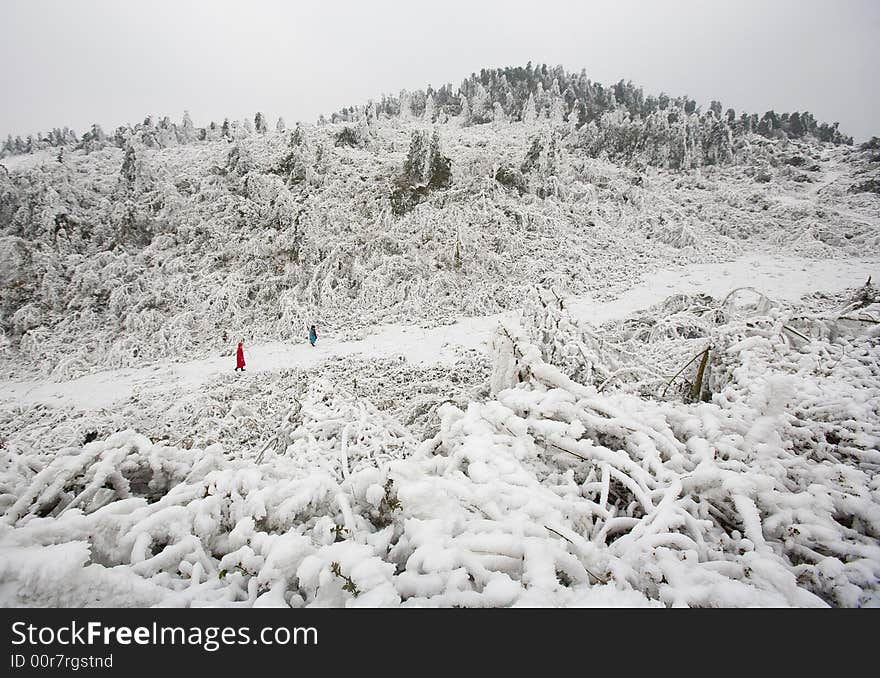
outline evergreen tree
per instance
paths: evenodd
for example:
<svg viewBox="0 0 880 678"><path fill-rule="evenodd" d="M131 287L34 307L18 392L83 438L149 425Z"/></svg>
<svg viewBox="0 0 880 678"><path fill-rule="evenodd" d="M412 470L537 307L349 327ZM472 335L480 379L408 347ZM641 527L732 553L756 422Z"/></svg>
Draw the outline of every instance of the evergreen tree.
<svg viewBox="0 0 880 678"><path fill-rule="evenodd" d="M291 135L290 144L294 146L303 146L306 141L305 131L301 123L297 122L294 130Z"/></svg>
<svg viewBox="0 0 880 678"><path fill-rule="evenodd" d="M257 112L255 116L254 123L254 127L257 133L262 134L266 134L268 131L268 124L266 119L262 112Z"/></svg>
<svg viewBox="0 0 880 678"><path fill-rule="evenodd" d="M473 92L469 102L470 110L470 122L473 124L483 124L491 121L493 116L493 108L487 91L480 82L474 83Z"/></svg>
<svg viewBox="0 0 880 678"><path fill-rule="evenodd" d="M435 111L435 105L434 98L433 94L429 94L426 98L423 116L423 120L428 123L432 123L434 121Z"/></svg>
<svg viewBox="0 0 880 678"><path fill-rule="evenodd" d="M290 135L288 142L288 151L281 163L279 169L279 173L287 178L287 183L293 185L304 181L308 178L309 166L309 152L304 130L301 124L297 122L294 130Z"/></svg>
<svg viewBox="0 0 880 678"><path fill-rule="evenodd" d="M503 108L500 102L496 101L493 105L493 120L497 122L506 122L506 116Z"/></svg>
<svg viewBox="0 0 880 678"><path fill-rule="evenodd" d="M439 131L435 128L433 132L429 151L428 172L428 185L432 188L447 188L451 183L451 160L443 155L441 151Z"/></svg>
<svg viewBox="0 0 880 678"><path fill-rule="evenodd" d="M405 89L400 91L399 100L399 116L405 120L412 117L411 95Z"/></svg>
<svg viewBox="0 0 880 678"><path fill-rule="evenodd" d="M186 144L191 143L196 140L197 136L196 131L188 110L185 110L183 114L181 125L179 129L179 135L180 143Z"/></svg>
<svg viewBox="0 0 880 678"><path fill-rule="evenodd" d="M806 129L803 123L799 112L795 111L789 118L788 133L791 137L797 138L801 138L806 134Z"/></svg>
<svg viewBox="0 0 880 678"><path fill-rule="evenodd" d="M129 191L133 188L137 177L136 165L137 161L135 150L132 143L128 142L125 148L122 166L120 172L121 178L124 185Z"/></svg>
<svg viewBox="0 0 880 678"><path fill-rule="evenodd" d="M550 99L549 115L549 119L552 124L561 124L564 120L564 114L563 101L558 80L554 78L549 95Z"/></svg>
<svg viewBox="0 0 880 678"><path fill-rule="evenodd" d="M523 108L521 116L522 121L528 124L535 122L537 116L534 95L530 94Z"/></svg>
<svg viewBox="0 0 880 678"><path fill-rule="evenodd" d="M471 115L467 97L462 93L460 96L460 112L458 116L464 126L470 124Z"/></svg>
<svg viewBox="0 0 880 678"><path fill-rule="evenodd" d="M547 118L547 105L545 100L546 94L542 83L539 81L536 86L534 101L537 119L544 120Z"/></svg>
<svg viewBox="0 0 880 678"><path fill-rule="evenodd" d="M403 173L411 185L419 185L427 183L427 173L428 169L426 161L429 148L426 133L419 130L412 131L410 146L403 169Z"/></svg>

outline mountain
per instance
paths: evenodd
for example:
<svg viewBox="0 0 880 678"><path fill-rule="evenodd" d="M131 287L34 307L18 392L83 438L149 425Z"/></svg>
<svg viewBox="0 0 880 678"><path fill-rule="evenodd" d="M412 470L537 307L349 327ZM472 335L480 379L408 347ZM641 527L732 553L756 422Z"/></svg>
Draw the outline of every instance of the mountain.
<svg viewBox="0 0 880 678"><path fill-rule="evenodd" d="M713 261L756 247L833 256L877 247L877 231L866 218L876 198L848 190L877 172L869 152L849 147L806 115L779 115L789 127L752 125L753 116L719 116L716 102L702 114L688 98L647 97L628 83L606 88L560 69L530 68L484 72L465 81L455 98L447 87L388 98L332 116L334 122L273 132L259 113L254 125L226 125L208 130L151 119L108 140L97 127L78 146L8 157L0 177L0 250L4 263L0 308L5 360L38 364L58 377L226 346L231 336L277 340L302 333L312 322L339 333L394 320L435 322L518 307L528 286L543 283L577 295L600 289L611 294L657 262ZM792 118L809 121L794 134Z"/></svg>
<svg viewBox="0 0 880 678"><path fill-rule="evenodd" d="M7 606L810 606L876 606L880 600L880 342L880 213L878 141L855 147L841 132L805 113L738 115L714 102L703 112L687 97L645 96L628 82L605 88L564 70L528 67L475 73L462 84L386 97L289 130L264 118L205 127L153 120L106 135L97 125L80 139L63 129L27 147L12 140L0 165L0 604ZM244 338L247 371L233 372L235 345ZM317 346L305 342L311 324L318 325Z"/></svg>

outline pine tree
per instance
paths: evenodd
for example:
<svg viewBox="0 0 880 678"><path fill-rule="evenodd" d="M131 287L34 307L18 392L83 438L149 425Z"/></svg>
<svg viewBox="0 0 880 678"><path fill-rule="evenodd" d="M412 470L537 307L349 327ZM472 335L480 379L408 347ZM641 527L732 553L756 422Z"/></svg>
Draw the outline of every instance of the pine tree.
<svg viewBox="0 0 880 678"><path fill-rule="evenodd" d="M430 94L426 96L424 112L422 117L425 122L430 123L434 122L435 110L435 104L433 94Z"/></svg>
<svg viewBox="0 0 880 678"><path fill-rule="evenodd" d="M191 143L196 140L197 137L195 127L191 118L188 110L185 110L183 114L181 125L179 129L179 139L180 143L185 144Z"/></svg>
<svg viewBox="0 0 880 678"><path fill-rule="evenodd" d="M470 122L474 124L483 124L491 121L493 116L493 110L488 93L480 82L474 83L474 91L470 99Z"/></svg>
<svg viewBox="0 0 880 678"><path fill-rule="evenodd" d="M262 112L257 112L255 116L254 123L254 127L257 133L262 134L266 134L268 131L268 124L266 119Z"/></svg>
<svg viewBox="0 0 880 678"><path fill-rule="evenodd" d="M286 125L284 120L283 117L279 117L277 122L276 125L276 132L281 133L283 133L286 129Z"/></svg>
<svg viewBox="0 0 880 678"><path fill-rule="evenodd" d="M278 173L286 177L288 185L293 185L307 180L310 166L308 160L309 154L304 131L299 121L288 139L288 152L282 161L279 168Z"/></svg>
<svg viewBox="0 0 880 678"><path fill-rule="evenodd" d="M461 92L460 99L461 104L461 109L458 117L462 122L463 125L470 125L471 115L467 97Z"/></svg>
<svg viewBox="0 0 880 678"><path fill-rule="evenodd" d="M546 93L540 80L537 84L534 99L536 114L538 120L547 120L547 110Z"/></svg>
<svg viewBox="0 0 880 678"><path fill-rule="evenodd" d="M129 190L133 188L137 177L136 165L137 161L136 153L133 144L129 142L126 144L122 166L120 172L121 178L125 187Z"/></svg>
<svg viewBox="0 0 880 678"><path fill-rule="evenodd" d="M806 132L806 130L801 118L800 113L796 111L789 117L789 127L788 132L791 137L800 138L804 136Z"/></svg>
<svg viewBox="0 0 880 678"><path fill-rule="evenodd" d="M291 133L290 142L289 142L291 146L303 146L306 140L305 131L301 123L297 121L294 131Z"/></svg>
<svg viewBox="0 0 880 678"><path fill-rule="evenodd" d="M493 105L493 120L496 122L506 122L506 116L503 108L500 102L495 101Z"/></svg>
<svg viewBox="0 0 880 678"><path fill-rule="evenodd" d="M429 149L425 133L419 130L414 130L412 133L409 151L403 169L403 174L411 185L419 185L427 183L427 169L426 162Z"/></svg>
<svg viewBox="0 0 880 678"><path fill-rule="evenodd" d="M451 160L443 155L441 151L439 131L435 128L433 132L428 157L428 185L432 188L447 188L451 183Z"/></svg>
<svg viewBox="0 0 880 678"><path fill-rule="evenodd" d="M564 102L561 94L558 80L554 78L549 95L550 99L549 114L549 119L552 124L561 124L564 120L564 110L563 106Z"/></svg>
<svg viewBox="0 0 880 678"><path fill-rule="evenodd" d="M399 100L399 117L404 120L409 120L412 116L411 96L405 89L400 91Z"/></svg>
<svg viewBox="0 0 880 678"><path fill-rule="evenodd" d="M525 123L529 124L534 123L537 117L534 94L530 94L523 108L521 116L521 120Z"/></svg>
<svg viewBox="0 0 880 678"><path fill-rule="evenodd" d="M370 100L366 108L365 117L367 125L372 125L378 120L379 112L376 105L374 101Z"/></svg>
<svg viewBox="0 0 880 678"><path fill-rule="evenodd" d="M510 120L516 120L521 111L516 110L516 103L512 92L508 91L506 94L504 104L504 111Z"/></svg>

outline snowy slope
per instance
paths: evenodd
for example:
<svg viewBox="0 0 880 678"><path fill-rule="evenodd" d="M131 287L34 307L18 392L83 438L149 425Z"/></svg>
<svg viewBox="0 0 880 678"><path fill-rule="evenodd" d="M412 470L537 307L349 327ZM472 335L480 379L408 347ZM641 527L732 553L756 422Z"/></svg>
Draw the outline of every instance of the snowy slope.
<svg viewBox="0 0 880 678"><path fill-rule="evenodd" d="M660 352L686 354L712 340L711 403L684 404L677 395L660 399L635 396L626 380L604 392L567 377L570 364L544 362L556 349L529 344L555 323L558 339L574 329L565 346L591 351L592 342L621 342L619 323L662 318L669 301L630 318L631 298L603 305L570 304L575 311L541 309L490 320L507 328L492 336L491 395L481 388L486 369L463 353L433 354L445 367L431 374L423 329L389 331L384 340L417 365L386 358L352 359L345 344L288 347L286 357L309 350L294 370L284 364L242 375L212 372L210 363L180 363L178 375L145 387L123 371L101 389L80 379L59 399L38 391L3 405L4 471L0 479L6 526L0 529L6 604L24 605L681 605L876 605L880 578L880 485L880 381L876 324L880 305L832 294L754 307L696 298L670 318L690 336L659 344ZM773 282L784 272L786 293L843 285L839 279L803 275L805 259L779 263L756 257L733 271L752 270L748 283ZM661 274L641 299L646 304L667 289L659 281L685 288L701 273L716 281L718 271L693 267L677 277ZM627 342L631 365L656 361L657 340ZM693 317L709 304L711 332L693 337ZM588 308L590 317L614 319L601 333L575 319ZM875 274L879 261L846 264L848 275ZM367 338L362 343L378 350L383 338ZM99 439L82 445L82 436L91 429ZM788 322L805 343L786 337ZM865 317L864 324L836 318ZM125 427L151 431L149 438Z"/></svg>
<svg viewBox="0 0 880 678"><path fill-rule="evenodd" d="M561 331L571 323L565 310L532 310L493 338L492 395L447 385L434 395L434 415L423 443L395 416L354 393L351 379L370 379L374 369L405 383L399 400L415 394L414 374L381 360L348 362L341 381L330 363L319 369L218 376L195 389L185 387L163 395L140 394L103 412L41 406L3 406L2 549L3 602L16 605L444 606L615 605L770 606L877 605L880 588L880 484L880 388L877 302L866 301L863 291L758 307L697 298L676 317L711 312L707 335L678 342L713 343L711 402L684 403L679 396L645 398L625 385L603 391L574 381L542 356L548 351L530 342L554 321ZM595 336L620 341L612 324L602 333L581 325L566 345L588 349ZM148 437L122 427L134 423L148 427L150 417L169 434ZM633 364L654 351L654 342L630 342ZM795 323L804 342L790 341L782 329ZM96 425L99 439L83 445L81 434Z"/></svg>
<svg viewBox="0 0 880 678"><path fill-rule="evenodd" d="M636 284L645 273L674 264L731 261L748 252L836 259L873 250L878 243L876 195L848 192L866 163L848 148L799 141L761 142L734 164L704 167L690 172L623 166L585 156L576 132L541 121L463 126L456 120L436 125L394 118L360 126L361 146L335 145L344 124L302 129L299 147L286 134L272 133L158 149L138 147L68 152L61 163L52 157L10 158L11 176L0 173L0 190L10 221L1 225L0 254L4 262L0 359L6 364L28 363L60 380L102 368L133 366L162 357L197 357L206 349L227 351L234 336L262 343L298 336L313 322L339 338L387 322L437 324L519 308L532 285L552 286L563 294L612 298ZM451 186L428 192L425 200L403 215L393 214L391 198L407 160L413 132L437 130L442 151L451 161ZM541 150L527 191L522 194L497 180L499 167L519 166L534 148ZM790 157L808 157L816 169L801 172L784 163ZM289 156L295 156L293 174L285 174ZM553 167L544 158L553 148Z"/></svg>
<svg viewBox="0 0 880 678"><path fill-rule="evenodd" d="M599 302L589 297L570 297L567 306L573 317L597 325L622 318L632 312L660 302L668 296L701 292L720 297L737 288L751 287L780 299L795 300L813 291L838 292L870 277L880 280L880 258L828 261L751 255L726 264L692 264L682 268L655 271L643 282L611 301ZM330 358L358 357L371 359L396 358L418 365L455 365L458 349L468 349L486 353L499 322L516 318L522 311L512 311L508 313L462 319L451 324L430 328L408 325L384 325L364 332L364 339L344 340L323 336L314 348L307 344L305 337L296 337L287 342L262 343L246 347L247 370L251 372L314 368ZM165 391L176 389L195 389L228 370L233 363L231 355L222 355L195 361L159 363L150 367L109 370L62 382L20 379L0 381L0 399L21 404L44 403L56 405L72 404L81 409L106 408L137 393L154 397Z"/></svg>
<svg viewBox="0 0 880 678"><path fill-rule="evenodd" d="M641 118L637 103L590 86L584 91L609 105L580 127L575 107L563 117L557 88L529 97L518 120L475 85L458 114L390 102L341 114L335 123L255 134L242 127L177 144L168 124L127 131L116 145L91 137L81 148L3 157L0 187L0 604L23 606L817 606L879 606L880 586L880 197L866 186L879 172L871 151L744 126L732 141L720 113L684 114L686 99ZM246 372L232 372L237 340L245 339ZM306 327L318 324L318 346L306 342Z"/></svg>

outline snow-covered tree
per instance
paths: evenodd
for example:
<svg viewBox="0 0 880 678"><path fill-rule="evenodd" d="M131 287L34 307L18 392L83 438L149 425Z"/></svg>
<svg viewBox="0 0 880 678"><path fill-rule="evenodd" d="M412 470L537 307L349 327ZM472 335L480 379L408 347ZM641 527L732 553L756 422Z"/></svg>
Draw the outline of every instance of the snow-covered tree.
<svg viewBox="0 0 880 678"><path fill-rule="evenodd" d="M428 159L429 143L426 132L414 130L411 135L410 145L406 160L404 164L403 171L404 176L408 179L409 183L415 185L427 183L429 168L427 163Z"/></svg>
<svg viewBox="0 0 880 678"><path fill-rule="evenodd" d="M434 99L433 95L428 95L426 98L424 112L422 117L425 122L430 123L434 122L435 110Z"/></svg>
<svg viewBox="0 0 880 678"><path fill-rule="evenodd" d="M400 91L399 100L399 115L403 120L407 120L411 118L413 114L412 111L412 99L410 94L406 89Z"/></svg>
<svg viewBox="0 0 880 678"><path fill-rule="evenodd" d="M558 80L554 78L549 95L550 100L549 109L549 119L551 123L556 125L561 124L564 120L564 100L560 91L560 86Z"/></svg>
<svg viewBox="0 0 880 678"><path fill-rule="evenodd" d="M197 138L195 127L189 113L189 111L185 110L183 116L181 124L178 131L179 133L180 143L186 144L194 142Z"/></svg>
<svg viewBox="0 0 880 678"><path fill-rule="evenodd" d="M266 119L262 112L257 112L255 116L254 123L254 128L258 134L266 134L268 131L268 123Z"/></svg>
<svg viewBox="0 0 880 678"><path fill-rule="evenodd" d="M533 94L530 94L524 105L521 115L521 121L527 124L531 124L535 122L537 118L537 114L535 104L535 99Z"/></svg>
<svg viewBox="0 0 880 678"><path fill-rule="evenodd" d="M469 108L470 112L469 121L472 124L483 124L491 121L493 116L493 107L490 99L489 94L480 82L475 82L474 90L469 99Z"/></svg>
<svg viewBox="0 0 880 678"><path fill-rule="evenodd" d="M461 122L462 125L466 125L470 124L471 120L471 113L467 97L462 93L459 98L460 100L460 111L458 118Z"/></svg>
<svg viewBox="0 0 880 678"><path fill-rule="evenodd" d="M499 102L495 101L493 109L493 120L497 122L505 123L507 119L502 106Z"/></svg>

